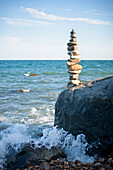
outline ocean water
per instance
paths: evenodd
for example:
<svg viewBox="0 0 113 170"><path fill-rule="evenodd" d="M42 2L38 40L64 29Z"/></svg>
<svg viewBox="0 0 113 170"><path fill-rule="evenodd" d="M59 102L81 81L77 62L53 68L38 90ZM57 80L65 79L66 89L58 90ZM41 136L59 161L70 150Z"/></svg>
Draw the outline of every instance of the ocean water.
<svg viewBox="0 0 113 170"><path fill-rule="evenodd" d="M85 134L81 134L77 136L76 140L72 135L68 135L63 129L58 129L52 125L54 125L55 103L60 92L66 89L66 86L69 80L69 77L67 71L66 61L52 61L54 60L44 61L40 60L36 61L34 60L30 61L10 61L6 60L4 61L0 61L0 168L3 168L3 166L12 153L13 151L18 153L25 145L27 143L34 141L35 145L39 147L44 145L49 148L53 146L57 146L65 150L65 152L67 155L67 159L75 161L77 159L84 162L92 162L93 158L85 154L85 148L88 144L85 140ZM113 60L109 61L80 61L83 68L79 78L81 82L87 81L106 76L113 75ZM27 76L32 73L38 76Z"/></svg>

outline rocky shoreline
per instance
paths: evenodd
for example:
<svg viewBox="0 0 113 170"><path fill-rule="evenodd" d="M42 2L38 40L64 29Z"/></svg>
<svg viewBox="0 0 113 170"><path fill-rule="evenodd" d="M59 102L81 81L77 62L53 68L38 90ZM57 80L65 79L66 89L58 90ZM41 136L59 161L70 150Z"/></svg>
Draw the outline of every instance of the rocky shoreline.
<svg viewBox="0 0 113 170"><path fill-rule="evenodd" d="M44 146L40 148L34 148L34 144L27 144L24 149L15 156L13 157L12 161L10 161L5 169L8 170L88 170L86 169L95 170L112 170L113 168L113 152L105 153L108 154L100 157L99 155L96 157L95 157L93 162L91 163L85 163L78 160L74 161L68 161L66 158L66 154L62 151L58 150L57 148L53 147L50 149L48 149L45 147Z"/></svg>
<svg viewBox="0 0 113 170"><path fill-rule="evenodd" d="M41 162L43 163L38 164L38 163L34 165L31 164L31 165L23 167L24 168L15 168L13 169L20 170L88 170L86 169L95 170L112 170L113 168L113 153L107 156L108 157L95 158L95 161L92 163L83 163L77 160L75 162L69 161L66 160L66 158L50 159L52 160Z"/></svg>
<svg viewBox="0 0 113 170"><path fill-rule="evenodd" d="M37 170L35 169L41 170L45 169L46 170L55 170L53 169L60 170L88 170L86 169L95 170L113 170L113 76L108 76L110 77L106 77L88 82L64 91L60 94L56 103L55 110L55 124L58 128L62 128L75 136L75 140L78 134L85 134L89 144L93 146L83 153L94 157L93 161L89 163L89 160L87 161L88 163L80 162L77 158L74 163L73 161L68 161L64 150L61 150L56 147L52 147L48 149L43 145L38 148L34 148L36 147L34 143L28 144L23 148L23 150L18 153L11 158L7 165L4 169L9 170ZM93 145L96 141L98 145ZM100 142L100 147L99 145Z"/></svg>

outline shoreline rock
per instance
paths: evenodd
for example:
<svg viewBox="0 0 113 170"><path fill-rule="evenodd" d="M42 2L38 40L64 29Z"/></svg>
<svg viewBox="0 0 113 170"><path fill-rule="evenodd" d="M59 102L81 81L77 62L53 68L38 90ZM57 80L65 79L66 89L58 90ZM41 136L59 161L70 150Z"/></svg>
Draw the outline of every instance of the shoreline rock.
<svg viewBox="0 0 113 170"><path fill-rule="evenodd" d="M110 149L108 148L112 146L113 146L113 75L111 76L110 76L94 80L86 83L82 83L82 84L69 89L64 90L59 96L56 103L55 108L55 120L54 125L59 127L62 128L75 136L82 133L86 135L86 139L90 144L94 142L100 143L102 144L101 151L99 152L103 152Z"/></svg>
<svg viewBox="0 0 113 170"><path fill-rule="evenodd" d="M107 169L112 170L113 168L113 155L112 153L106 157L99 158L95 158L95 161L92 163L83 163L77 160L75 162L69 161L66 160L66 158L62 158L52 159L48 161L45 161L40 164L38 164L38 162L34 165L32 164L23 168L22 169L23 170L43 170L41 169L46 170L54 170L52 169L60 170L67 169L72 170L76 169L75 170L83 169L102 170L109 170ZM20 169L22 168L17 167L19 168L14 168L14 169L18 170L22 170Z"/></svg>
<svg viewBox="0 0 113 170"><path fill-rule="evenodd" d="M41 163L44 167L45 165L45 164L43 165L42 163L51 161L52 159L54 160L60 158L66 158L66 156L63 151L59 151L57 148L53 147L50 149L45 148L47 147L35 148L34 148L30 145L32 144L27 144L22 151L16 154L8 164L6 168L6 169L10 170L20 168L18 169L23 169L32 165L33 166L37 165L41 165Z"/></svg>

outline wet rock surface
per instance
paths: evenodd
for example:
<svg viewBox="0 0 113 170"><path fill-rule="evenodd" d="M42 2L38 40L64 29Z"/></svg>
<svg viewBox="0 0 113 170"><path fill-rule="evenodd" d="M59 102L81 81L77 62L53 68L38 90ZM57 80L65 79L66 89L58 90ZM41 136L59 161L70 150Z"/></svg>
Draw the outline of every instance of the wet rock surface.
<svg viewBox="0 0 113 170"><path fill-rule="evenodd" d="M14 168L17 170L22 170L20 169L25 170L90 170L88 169L93 170L112 170L113 168L113 153L112 153L106 157L99 158L95 158L95 161L92 163L83 163L77 160L75 162L69 161L66 160L66 158L62 158L52 159L48 161L45 161L40 164L38 162L34 165L32 165L32 164L23 168Z"/></svg>
<svg viewBox="0 0 113 170"><path fill-rule="evenodd" d="M48 149L44 147L33 149L30 144L27 144L24 149L15 156L8 164L6 168L6 169L11 170L19 168L20 169L27 167L33 165L31 166L37 165L41 165L39 166L46 168L48 164L46 162L51 160L52 159L56 159L60 157L65 158L63 157L67 157L66 156L63 152L59 151L55 148L53 147L50 149Z"/></svg>
<svg viewBox="0 0 113 170"><path fill-rule="evenodd" d="M94 142L99 142L102 144L101 151L105 152L110 149L112 148L113 140L113 76L109 76L109 77L102 78L94 80L66 90L62 92L59 96L55 106L55 125L71 133L75 136L82 133L86 135L86 139L90 144Z"/></svg>

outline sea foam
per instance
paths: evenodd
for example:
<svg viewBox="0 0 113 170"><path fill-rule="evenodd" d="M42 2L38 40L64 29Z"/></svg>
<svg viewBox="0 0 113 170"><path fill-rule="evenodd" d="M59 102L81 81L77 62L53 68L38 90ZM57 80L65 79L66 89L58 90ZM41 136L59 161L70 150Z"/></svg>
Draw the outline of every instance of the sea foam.
<svg viewBox="0 0 113 170"><path fill-rule="evenodd" d="M86 149L89 144L87 142L85 138L85 135L83 134L78 135L75 141L75 137L62 129L58 129L57 127L53 127L52 129L47 128L43 130L43 135L39 140L35 142L36 146L36 147L40 147L44 146L48 148L49 149L54 146L61 150L64 150L66 155L67 155L67 160L70 161L74 161L78 160L84 162L88 162L92 163L94 160L94 158L93 157L89 157L86 153Z"/></svg>
<svg viewBox="0 0 113 170"><path fill-rule="evenodd" d="M94 160L94 158L93 157L89 157L86 153L86 148L88 145L88 144L85 139L85 135L83 134L78 135L75 141L75 137L62 129L58 129L57 127L52 127L50 128L46 127L43 131L43 136L41 137L37 136L33 137L32 136L28 131L29 127L26 126L28 125L22 124L16 124L7 128L0 132L0 139L1 137L0 144L1 151L0 154L0 168L3 168L3 165L9 160L6 160L7 156L10 157L11 154L12 156L12 151L16 152L17 153L21 151L27 143L30 143L34 140L35 148L37 147L42 148L40 147L44 146L49 149L51 149L51 147L55 147L60 150L63 150L67 156L67 160L69 161L73 161L78 160L84 162L88 162L92 163ZM38 125L37 127L37 132L38 130Z"/></svg>
<svg viewBox="0 0 113 170"><path fill-rule="evenodd" d="M0 132L0 139L1 137L0 144L0 151L1 149L0 156L0 168L3 168L3 164L4 165L6 161L9 161L5 158L9 155L10 155L10 151L12 151L13 149L13 151L18 153L23 147L25 144L29 142L30 138L30 137L27 133L27 127L25 125L21 124L17 124L13 125L9 125L11 126L5 129Z"/></svg>

